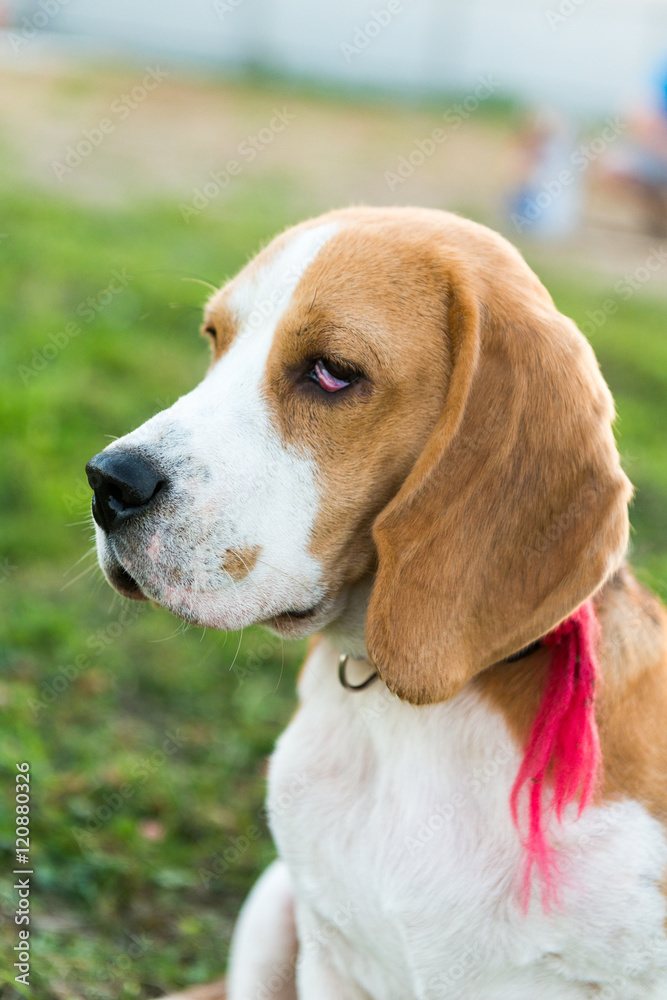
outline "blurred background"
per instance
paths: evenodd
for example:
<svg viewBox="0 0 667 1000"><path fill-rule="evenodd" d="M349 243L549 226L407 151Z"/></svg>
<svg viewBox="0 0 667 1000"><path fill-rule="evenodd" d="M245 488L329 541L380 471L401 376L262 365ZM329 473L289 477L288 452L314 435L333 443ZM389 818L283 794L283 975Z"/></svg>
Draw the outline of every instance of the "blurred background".
<svg viewBox="0 0 667 1000"><path fill-rule="evenodd" d="M303 649L255 630L238 637L184 627L160 609L115 598L95 566L84 465L112 436L124 434L195 385L208 365L208 347L197 335L202 302L276 231L311 214L351 203L426 205L454 210L500 230L521 248L564 312L574 318L593 344L618 405L617 437L625 468L636 487L631 557L645 583L664 596L667 578L667 236L667 0L346 0L318 4L295 0L0 0L0 462L1 849L0 997L141 999L223 974L232 922L254 878L273 856L262 809L264 760L294 707L294 677ZM30 761L33 775L31 989L14 984L13 808L8 807L17 761Z"/></svg>

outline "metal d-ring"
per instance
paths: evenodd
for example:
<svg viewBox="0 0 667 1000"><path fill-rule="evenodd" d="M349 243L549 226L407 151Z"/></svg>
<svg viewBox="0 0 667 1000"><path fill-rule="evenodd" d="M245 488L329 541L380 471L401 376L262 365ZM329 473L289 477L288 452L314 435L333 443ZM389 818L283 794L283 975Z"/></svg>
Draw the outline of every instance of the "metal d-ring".
<svg viewBox="0 0 667 1000"><path fill-rule="evenodd" d="M355 685L350 683L346 676L346 667L349 657L347 654L340 654L339 661L338 674L341 685L348 691L360 691L370 686L373 682L377 680L379 676L376 670L366 679L359 684Z"/></svg>

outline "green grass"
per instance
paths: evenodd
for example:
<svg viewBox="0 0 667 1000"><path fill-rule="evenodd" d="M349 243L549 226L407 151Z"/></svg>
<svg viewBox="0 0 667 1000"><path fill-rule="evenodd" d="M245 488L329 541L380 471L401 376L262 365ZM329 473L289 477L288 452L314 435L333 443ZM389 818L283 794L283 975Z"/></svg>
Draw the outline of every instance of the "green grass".
<svg viewBox="0 0 667 1000"><path fill-rule="evenodd" d="M195 384L207 366L207 345L196 336L205 290L187 276L218 283L241 265L262 241L293 219L289 198L254 190L214 207L185 226L174 203L137 205L124 212L75 205L57 197L28 193L17 183L0 192L5 209L0 244L2 359L0 414L3 456L0 478L1 719L0 778L4 803L8 801L17 762L30 761L33 779L32 995L41 998L142 998L223 974L231 923L246 892L273 852L264 823L262 763L294 707L294 672L303 650L256 632L240 637L183 629L162 610L121 602L100 579L85 556L91 540L83 465L111 434L121 436ZM638 295L621 306L591 338L618 402L618 440L626 468L638 489L632 516L634 559L658 591L667 579L667 472L663 434L667 419L667 307ZM568 275L545 276L560 309L582 322L611 292ZM2 879L4 962L10 982L16 899L9 879ZM81 314L90 295L95 300L118 270L130 280L89 322ZM11 872L13 856L12 814L4 810L0 826L3 872ZM64 346L37 371L52 333ZM75 320L81 331L66 344L61 332Z"/></svg>
<svg viewBox="0 0 667 1000"><path fill-rule="evenodd" d="M0 250L2 352L0 514L0 597L2 604L0 707L3 736L0 759L3 800L14 780L16 761L30 761L33 779L33 995L40 997L136 997L209 978L223 971L231 921L256 874L273 856L263 816L262 758L269 753L294 704L293 674L302 652L258 631L244 637L181 629L175 619L160 610L122 601L92 572L93 555L76 564L92 543L84 462L105 444L109 434L121 435L192 387L208 366L208 346L198 335L200 306L208 291L184 276L219 283L240 266L263 238L292 220L268 199L236 200L223 219L202 216L196 225L184 226L174 204L145 206L124 214L80 208L57 199L22 194L19 187L6 196ZM131 279L90 322L80 304L107 286L115 269ZM5 960L16 940L12 884L3 878ZM0 830L3 871L11 870L13 838L4 810ZM65 346L41 367L51 333ZM74 319L81 331L67 343L61 334Z"/></svg>

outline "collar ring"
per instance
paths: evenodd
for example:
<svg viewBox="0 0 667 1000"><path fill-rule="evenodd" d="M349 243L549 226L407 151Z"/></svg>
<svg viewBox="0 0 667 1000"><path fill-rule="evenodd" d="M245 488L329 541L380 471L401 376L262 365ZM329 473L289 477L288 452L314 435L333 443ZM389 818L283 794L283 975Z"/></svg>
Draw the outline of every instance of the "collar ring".
<svg viewBox="0 0 667 1000"><path fill-rule="evenodd" d="M346 653L339 656L338 672L339 680L344 689L351 691L357 691L364 690L379 678L379 676L376 670L362 682L356 685L349 682L346 675L346 668L349 657Z"/></svg>

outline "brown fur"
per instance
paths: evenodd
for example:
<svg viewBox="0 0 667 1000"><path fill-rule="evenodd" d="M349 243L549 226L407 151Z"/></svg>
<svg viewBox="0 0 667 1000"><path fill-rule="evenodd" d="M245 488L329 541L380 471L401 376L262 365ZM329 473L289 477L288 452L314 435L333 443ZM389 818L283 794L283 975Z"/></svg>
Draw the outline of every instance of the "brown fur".
<svg viewBox="0 0 667 1000"><path fill-rule="evenodd" d="M254 567L262 551L261 546L246 546L239 549L228 550L225 554L221 563L222 567L235 582L239 582L247 576Z"/></svg>
<svg viewBox="0 0 667 1000"><path fill-rule="evenodd" d="M555 626L598 587L619 562L627 542L627 503L631 488L621 471L611 429L612 402L589 346L573 324L557 312L548 295L518 255L502 240L477 226L447 223L439 242L449 311L447 327L442 331L456 356L445 408L411 474L373 527L380 565L366 625L368 650L389 687L402 697L418 703L450 699L477 671L511 654Z"/></svg>
<svg viewBox="0 0 667 1000"><path fill-rule="evenodd" d="M334 236L312 264L296 292L276 334L267 372L268 394L285 440L298 447L306 447L316 456L323 499L310 548L323 565L331 592L368 574L375 566L375 548L372 538L372 524L405 479L443 405L451 366L444 339L432 336L444 321L444 307L437 294L437 279L427 255L420 259L415 232L398 241L387 240L386 225L371 224ZM368 376L342 399L331 397L314 401L309 391L294 391L292 374L302 370L304 358L335 354L360 366ZM348 264L351 254L362 265L351 270Z"/></svg>

